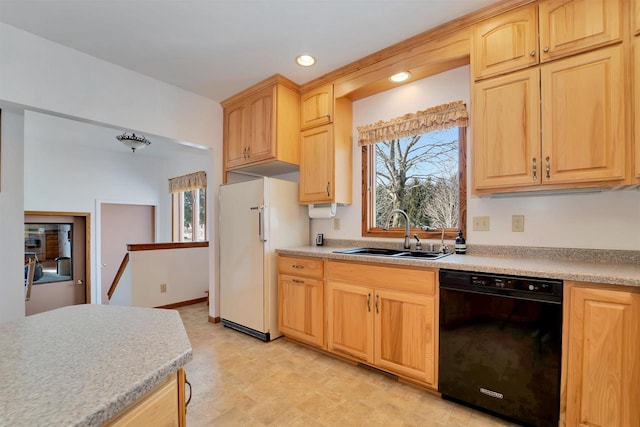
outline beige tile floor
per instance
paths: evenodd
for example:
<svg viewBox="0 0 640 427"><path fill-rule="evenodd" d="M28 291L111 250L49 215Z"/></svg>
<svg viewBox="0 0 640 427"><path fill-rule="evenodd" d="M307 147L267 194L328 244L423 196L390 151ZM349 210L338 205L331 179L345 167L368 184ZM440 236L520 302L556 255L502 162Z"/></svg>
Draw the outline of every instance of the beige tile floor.
<svg viewBox="0 0 640 427"><path fill-rule="evenodd" d="M507 422L442 399L424 390L398 382L392 378L333 358L281 338L267 343L207 321L208 313L205 302L179 309L193 348L193 360L186 366L187 376L193 388L193 398L187 409L187 423L189 427L214 426L389 426L479 427L514 426Z"/></svg>

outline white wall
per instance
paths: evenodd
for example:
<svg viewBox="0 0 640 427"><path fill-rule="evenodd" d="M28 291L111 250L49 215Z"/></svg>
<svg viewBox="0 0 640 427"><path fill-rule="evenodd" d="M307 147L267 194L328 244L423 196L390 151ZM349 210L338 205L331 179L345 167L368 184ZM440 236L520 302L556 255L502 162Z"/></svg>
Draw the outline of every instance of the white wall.
<svg viewBox="0 0 640 427"><path fill-rule="evenodd" d="M217 102L77 51L0 22L0 100L83 120L111 125L211 147L218 142L214 136L220 129L214 128L211 118L215 113Z"/></svg>
<svg viewBox="0 0 640 427"><path fill-rule="evenodd" d="M470 195L470 161L468 163L467 243L474 244L611 249L640 250L640 191L632 189L583 194L536 195L532 194L506 198L476 197ZM469 79L469 67L465 66L354 102L353 106L354 142L357 138L356 127L395 117L452 101L464 100L470 112ZM324 233L326 238L368 240L361 237L361 149L354 144L353 157L353 204L346 207L338 207L337 216L340 220L340 230L334 230L335 221L315 219L311 221L311 234ZM472 216L490 216L490 232L475 232L470 229ZM511 218L514 214L525 215L525 233L511 233ZM468 159L473 142L469 131L468 136Z"/></svg>
<svg viewBox="0 0 640 427"><path fill-rule="evenodd" d="M213 156L205 169L211 173L214 189L221 180L222 158L222 110L219 103L71 49L4 24L0 23L0 103L6 112L10 107L37 111L90 123L101 124L117 129L141 132L148 137L159 136L182 142L213 148ZM23 296L19 278L22 255L23 209L57 209L69 197L62 187L60 176L39 183L41 191L52 198L52 206L46 208L35 193L26 196L28 205L23 205L22 122L6 124L3 117L3 154L1 162L3 180L0 198L2 212L0 249L4 255L0 261L0 289L2 313L0 321L21 317L24 312ZM70 176L68 171L62 173L67 181L88 181L103 174L97 167L115 161L113 157L105 154L104 159L93 159L99 163L87 171L88 167L79 167L87 174ZM208 222L214 225L217 195L208 199ZM173 169L176 175L193 171L182 169L171 163L164 168L168 175ZM80 209L84 201L62 208L66 210ZM127 188L127 183L113 183L117 188ZM71 158L83 149L74 150L67 154ZM25 175L30 176L31 168L25 168ZM213 244L210 254L217 256ZM115 201L124 200L121 193ZM167 210L159 215L171 215ZM33 159L27 158L27 166ZM211 287L216 287L212 278ZM94 275L92 282L97 285ZM54 199L56 193L61 195Z"/></svg>
<svg viewBox="0 0 640 427"><path fill-rule="evenodd" d="M4 108L1 115L0 156L0 322L14 320L23 317L25 313L24 295L24 266L23 245L24 234L23 225L24 221L22 184L23 180L23 128L24 116L22 112L17 112Z"/></svg>
<svg viewBox="0 0 640 427"><path fill-rule="evenodd" d="M209 270L209 296L210 300L209 311L209 316L213 318L219 316L220 310L219 300L220 296L219 275L219 224L219 189L223 179L222 165L223 153L222 143L223 109L219 104L216 110L216 114L212 117L212 121L215 128L220 130L220 143L213 146L213 166L212 173L207 175L208 187L212 190L207 192L208 212L208 225L207 230L209 237L209 256L208 260Z"/></svg>
<svg viewBox="0 0 640 427"><path fill-rule="evenodd" d="M209 287L208 267L209 253L208 248L187 248L183 249L173 249L130 252L130 261L127 268L129 276L125 275L113 296L111 304L120 305L129 305L141 307L155 307L202 298L206 296L205 292ZM159 286L163 283L167 285L167 293L161 293Z"/></svg>

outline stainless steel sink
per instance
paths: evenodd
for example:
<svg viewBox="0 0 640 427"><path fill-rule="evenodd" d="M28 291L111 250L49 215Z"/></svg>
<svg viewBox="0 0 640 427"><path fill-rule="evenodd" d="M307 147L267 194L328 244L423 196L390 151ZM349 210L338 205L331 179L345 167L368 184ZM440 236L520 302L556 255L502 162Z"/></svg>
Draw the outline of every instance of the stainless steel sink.
<svg viewBox="0 0 640 427"><path fill-rule="evenodd" d="M391 256L397 256L402 253L406 253L406 251L392 249L376 248L353 248L355 249L336 250L335 253L350 254L368 255Z"/></svg>
<svg viewBox="0 0 640 427"><path fill-rule="evenodd" d="M380 248L354 248L352 249L337 250L333 252L335 253L357 255L382 256L391 257L414 258L418 258L435 260L451 254L442 254L438 252L412 251Z"/></svg>
<svg viewBox="0 0 640 427"><path fill-rule="evenodd" d="M398 254L397 256L402 257L420 258L429 259L438 259L452 254L447 254L449 253L444 254L437 252L409 251L411 252L403 252Z"/></svg>

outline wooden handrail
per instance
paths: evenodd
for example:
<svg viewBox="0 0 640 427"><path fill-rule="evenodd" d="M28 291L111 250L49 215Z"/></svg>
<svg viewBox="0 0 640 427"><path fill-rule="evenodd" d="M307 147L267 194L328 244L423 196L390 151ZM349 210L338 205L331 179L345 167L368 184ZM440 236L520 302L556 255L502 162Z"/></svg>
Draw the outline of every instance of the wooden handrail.
<svg viewBox="0 0 640 427"><path fill-rule="evenodd" d="M131 252L136 251L149 251L154 250L177 249L186 249L202 247L209 247L209 241L200 241L198 242L175 242L157 243L135 244L127 244L127 250Z"/></svg>
<svg viewBox="0 0 640 427"><path fill-rule="evenodd" d="M121 263L117 273L107 293L108 299L110 300L113 294L114 293L119 282L121 277L124 273L129 261L129 253L127 252L124 257Z"/></svg>

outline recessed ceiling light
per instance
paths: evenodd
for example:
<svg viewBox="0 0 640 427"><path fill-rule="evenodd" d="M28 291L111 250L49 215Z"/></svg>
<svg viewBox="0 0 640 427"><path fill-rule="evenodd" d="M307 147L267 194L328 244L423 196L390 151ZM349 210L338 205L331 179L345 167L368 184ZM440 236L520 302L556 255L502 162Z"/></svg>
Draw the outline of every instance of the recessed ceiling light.
<svg viewBox="0 0 640 427"><path fill-rule="evenodd" d="M306 54L301 54L303 55L299 55L296 59L296 63L300 65L301 66L308 67L314 65L316 61L314 57L310 55Z"/></svg>
<svg viewBox="0 0 640 427"><path fill-rule="evenodd" d="M410 78L411 74L407 71L403 71L405 72L400 72L391 76L389 79L393 82L401 82L405 81Z"/></svg>

